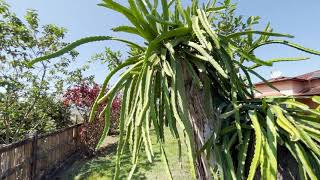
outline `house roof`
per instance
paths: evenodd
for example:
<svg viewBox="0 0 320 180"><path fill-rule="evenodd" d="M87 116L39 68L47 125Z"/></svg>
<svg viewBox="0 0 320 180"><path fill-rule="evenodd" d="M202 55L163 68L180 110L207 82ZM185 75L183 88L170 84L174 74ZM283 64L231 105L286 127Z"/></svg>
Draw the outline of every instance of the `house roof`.
<svg viewBox="0 0 320 180"><path fill-rule="evenodd" d="M283 76L276 78L270 79L267 81L271 83L273 82L288 81L288 80L297 81L305 81L317 79L320 79L320 70L319 70L312 72L301 75L294 77L287 77ZM266 83L262 81L263 82L259 82L254 85L261 85Z"/></svg>
<svg viewBox="0 0 320 180"><path fill-rule="evenodd" d="M308 80L316 79L320 79L320 70L318 70L313 72L312 72L301 75L296 77L297 79Z"/></svg>
<svg viewBox="0 0 320 180"><path fill-rule="evenodd" d="M307 85L306 83L302 83L296 86L300 86L301 90L297 92L294 92L293 96L307 96L320 95L320 87L319 85L313 86L312 83L317 81L312 81L315 80L320 80L320 70L319 70L312 72L301 75L294 77L287 77L281 76L283 77L274 78L267 81L271 83L279 82L292 81L307 82ZM277 91L273 92L265 92L267 94L257 94L256 96L258 97L262 97L268 95L268 96L273 95L282 95L282 93ZM264 82L260 82L256 84L254 85L266 85L266 83ZM277 86L276 84L273 85Z"/></svg>
<svg viewBox="0 0 320 180"><path fill-rule="evenodd" d="M300 92L298 92L300 93L296 95L300 96L306 96L319 95L320 93L320 87L314 87L312 88L306 89Z"/></svg>

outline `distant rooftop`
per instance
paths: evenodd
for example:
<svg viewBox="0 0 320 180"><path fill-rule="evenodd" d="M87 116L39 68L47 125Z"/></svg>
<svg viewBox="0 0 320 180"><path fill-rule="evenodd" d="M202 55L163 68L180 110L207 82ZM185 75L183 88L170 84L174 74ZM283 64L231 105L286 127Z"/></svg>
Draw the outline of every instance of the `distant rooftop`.
<svg viewBox="0 0 320 180"><path fill-rule="evenodd" d="M316 79L320 79L320 70L318 70L313 72L312 72L301 75L296 77L297 79L308 80Z"/></svg>
<svg viewBox="0 0 320 180"><path fill-rule="evenodd" d="M283 76L276 78L269 79L268 82L276 82L292 80L295 81L307 81L316 79L320 79L320 70L319 70L312 72L301 75L294 77L287 77ZM254 85L261 85L266 83L262 81L262 82L257 83Z"/></svg>
<svg viewBox="0 0 320 180"><path fill-rule="evenodd" d="M275 78L268 80L271 84L279 89L279 91L277 91L271 88L264 82L260 82L256 84L255 85L259 93L256 94L256 97L261 97L275 95L284 95L303 96L307 96L320 95L320 70L319 70L312 72L301 75L294 77L287 77L283 76ZM295 83L292 82L294 81ZM268 87L267 89L265 88Z"/></svg>

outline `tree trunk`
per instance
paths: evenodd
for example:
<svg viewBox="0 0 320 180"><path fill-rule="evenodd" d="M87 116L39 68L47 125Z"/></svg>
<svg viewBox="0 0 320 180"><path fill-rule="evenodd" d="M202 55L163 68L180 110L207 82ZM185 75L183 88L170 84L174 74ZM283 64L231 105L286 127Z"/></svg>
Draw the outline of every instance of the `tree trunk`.
<svg viewBox="0 0 320 180"><path fill-rule="evenodd" d="M195 88L190 87L192 88L188 89L187 88L187 93L189 100L188 106L190 114L190 118L192 126L194 138L194 143L196 152L201 149L202 146L207 142L211 135L213 131L214 127L214 120L209 117L206 113L204 107L204 95L203 91ZM202 153L202 154L196 157L196 174L198 179L212 179L209 167L211 162L208 161L204 153Z"/></svg>
<svg viewBox="0 0 320 180"><path fill-rule="evenodd" d="M188 102L189 117L193 131L193 142L195 147L195 152L198 152L208 140L212 134L214 130L216 124L213 114L208 114L208 111L205 106L205 93L203 88L199 88L193 83L192 78L188 75L185 64L182 64L183 69L185 89ZM208 161L206 154L202 153L196 157L196 173L197 179L212 179L210 171L210 165L213 165L214 162L211 157ZM199 77L202 78L204 77Z"/></svg>
<svg viewBox="0 0 320 180"><path fill-rule="evenodd" d="M195 148L195 152L199 151L212 135L213 131L219 128L218 122L213 109L208 111L204 105L210 100L205 98L205 93L203 88L199 89L193 82L192 84L192 79L186 75L185 70L184 72L185 89L188 100L188 107L190 116L189 119L190 119L193 131L193 137ZM278 168L277 179L282 180L293 180L298 179L299 174L298 165L297 163L288 150L284 147L278 146ZM202 180L209 180L213 179L212 175L210 172L210 167L216 163L212 157L208 160L205 153L202 153L196 157L196 171L197 179ZM251 150L248 151L248 158L246 170L248 172L253 155L254 141L251 141L249 146ZM260 171L258 167L256 174L255 179L260 179ZM207 114L211 112L213 114Z"/></svg>
<svg viewBox="0 0 320 180"><path fill-rule="evenodd" d="M284 147L280 146L279 145L277 154L278 164L278 168L277 179L280 180L295 180L300 179L299 176L299 171L298 164L294 158L289 151Z"/></svg>

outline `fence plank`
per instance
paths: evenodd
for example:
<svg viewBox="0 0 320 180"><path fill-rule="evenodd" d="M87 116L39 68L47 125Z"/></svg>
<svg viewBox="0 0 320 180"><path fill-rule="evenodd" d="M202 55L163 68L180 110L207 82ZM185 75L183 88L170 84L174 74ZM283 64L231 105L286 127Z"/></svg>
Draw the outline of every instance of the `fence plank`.
<svg viewBox="0 0 320 180"><path fill-rule="evenodd" d="M9 151L9 169L13 169L15 167L14 162L15 154L14 153L14 149L13 149ZM13 171L10 171L8 179L11 180L15 180L14 173L11 172Z"/></svg>
<svg viewBox="0 0 320 180"><path fill-rule="evenodd" d="M79 142L79 130L82 124L78 124L71 127L64 128L60 130L50 133L43 135L34 134L30 135L24 140L1 147L0 148L0 179L12 180L27 179L40 179L47 175L53 170L61 167L65 160L67 159L80 149L81 144Z"/></svg>
<svg viewBox="0 0 320 180"><path fill-rule="evenodd" d="M22 179L21 176L22 175L21 172L23 171L21 171L24 165L24 163L22 159L23 153L23 151L22 151L24 144L23 146L17 147L14 152L15 154L14 163L14 167L18 167L20 168L16 169L15 174L15 179Z"/></svg>
<svg viewBox="0 0 320 180"><path fill-rule="evenodd" d="M31 155L31 147L32 143L31 142L27 144L24 147L24 160L28 162L26 163L24 168L23 169L24 173L23 173L26 178L27 179L31 179L31 164L30 166L32 158Z"/></svg>

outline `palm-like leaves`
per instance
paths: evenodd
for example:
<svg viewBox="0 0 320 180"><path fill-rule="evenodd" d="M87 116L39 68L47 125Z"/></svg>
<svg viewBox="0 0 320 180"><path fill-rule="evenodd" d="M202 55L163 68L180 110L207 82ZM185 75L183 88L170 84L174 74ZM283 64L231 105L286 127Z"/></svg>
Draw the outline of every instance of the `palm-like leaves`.
<svg viewBox="0 0 320 180"><path fill-rule="evenodd" d="M216 8L214 3L208 3L203 9L198 7L198 2L194 0L191 7L183 9L180 0L173 0L169 2L161 0L162 12L158 11L160 5L157 0L152 3L147 0L128 0L129 8L110 0L104 0L100 5L116 11L123 15L131 22L132 26L121 26L113 29L120 31L138 35L145 39L147 46L143 47L129 41L108 37L91 37L82 39L53 54L33 60L30 64L58 56L84 43L101 40L115 40L124 42L134 48L138 49L141 53L128 59L112 71L106 78L90 116L91 121L95 116L95 111L98 104L109 101L101 115L106 117L106 127L100 142L107 136L111 103L117 91L124 90L124 94L120 122L120 138L117 154L118 158L116 167L115 180L119 176L120 158L124 147L128 144L132 153L133 173L138 163L138 157L143 146L150 163L153 159L153 152L149 131L150 127L154 128L160 144L164 143L163 127L167 126L180 144L177 123L184 132L186 136L193 176L196 177L195 167L195 156L205 152L214 154L216 163L212 168L212 175L217 178L232 179L236 178L243 179L245 172L249 172L248 179L253 179L258 166L263 177L275 179L277 171L277 147L280 142L287 147L300 165L308 168L302 168L301 176L319 177L320 155L318 144L320 140L320 112L309 108L289 99L259 100L253 101L247 100L253 97L253 86L250 79L250 74L260 76L252 69L259 66L270 65L275 62L297 60L303 60L307 58L283 58L264 61L254 56L254 50L262 46L275 43L286 45L313 54L320 55L318 51L312 50L284 40L269 39L275 37L292 38L286 34L275 33L268 27L263 31L256 31L252 30L223 35L211 27L213 12L222 10L229 5L230 1L225 1L224 5ZM192 77L192 82L200 88L204 88L206 96L210 100L205 106L208 111L214 111L221 114L217 118L217 122L222 125L222 130L218 132L219 127L200 150L196 150L193 143L193 134L187 105L188 101L185 92L185 85L183 80L185 75ZM254 133L255 139L255 148L253 158L249 169L245 169L245 165L250 137ZM115 73L129 66L107 94L103 95L110 79ZM260 36L243 48L236 43L240 39L250 38ZM255 64L251 67L245 66L244 61L249 61ZM165 150L161 144L162 155L167 163ZM319 103L319 98L314 97L314 101ZM246 74L246 81L241 75Z"/></svg>

